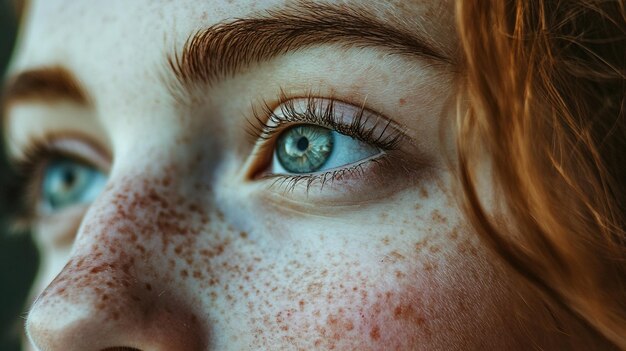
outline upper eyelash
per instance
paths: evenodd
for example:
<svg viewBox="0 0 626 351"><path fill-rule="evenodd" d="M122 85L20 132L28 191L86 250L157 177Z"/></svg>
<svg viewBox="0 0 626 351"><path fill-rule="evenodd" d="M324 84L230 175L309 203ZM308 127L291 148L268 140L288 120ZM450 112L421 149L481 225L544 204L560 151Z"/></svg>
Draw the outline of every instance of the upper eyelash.
<svg viewBox="0 0 626 351"><path fill-rule="evenodd" d="M370 117L375 114L366 114L367 110L363 102L350 124L345 124L340 121L342 116L335 113L336 100L332 98L324 98L316 97L310 94L306 95L306 111L299 111L295 104L296 99L289 98L282 90L277 101L283 115L277 115L271 107L264 100L260 114L257 109L253 109L253 120L248 120L249 124L248 134L256 140L268 141L274 139L274 136L285 129L285 124L291 125L308 123L322 126L371 144L383 150L392 150L396 148L404 135L395 129L389 128L393 123L389 120L384 121L381 133L375 132L380 126L379 118L371 126Z"/></svg>
<svg viewBox="0 0 626 351"><path fill-rule="evenodd" d="M41 139L33 140L25 150L23 155L18 159L14 159L10 160L10 164L16 175L12 188L13 192L10 196L15 199L19 199L17 208L10 215L12 226L16 231L26 231L37 219L36 205L38 201L41 174L47 163L51 160L71 156L51 146L50 138L46 137Z"/></svg>

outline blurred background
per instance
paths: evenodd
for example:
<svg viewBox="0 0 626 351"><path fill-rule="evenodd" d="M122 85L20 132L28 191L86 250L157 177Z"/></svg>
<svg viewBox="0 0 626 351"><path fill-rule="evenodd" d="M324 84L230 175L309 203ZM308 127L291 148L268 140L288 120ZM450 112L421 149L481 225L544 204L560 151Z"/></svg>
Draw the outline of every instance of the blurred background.
<svg viewBox="0 0 626 351"><path fill-rule="evenodd" d="M29 287L33 280L38 262L37 256L29 235L25 233L15 234L9 233L10 220L9 216L18 201L11 195L12 185L15 181L15 175L11 173L6 161L4 149L4 140L0 146L0 351L16 351L20 349L20 338L26 309L25 302ZM0 75L4 81L6 67L10 58L15 41L17 21L17 13L12 0L0 0ZM0 135L3 134L1 123L0 125Z"/></svg>

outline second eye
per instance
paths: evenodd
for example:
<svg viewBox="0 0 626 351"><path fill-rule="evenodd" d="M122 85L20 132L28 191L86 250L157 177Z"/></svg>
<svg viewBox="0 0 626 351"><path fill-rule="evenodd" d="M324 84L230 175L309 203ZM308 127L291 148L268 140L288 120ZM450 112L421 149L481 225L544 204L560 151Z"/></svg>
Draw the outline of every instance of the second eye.
<svg viewBox="0 0 626 351"><path fill-rule="evenodd" d="M270 173L275 175L284 174L307 174L343 168L372 157L380 155L382 151L376 147L351 137L318 125L308 124L301 124L289 128L282 132L277 139Z"/></svg>
<svg viewBox="0 0 626 351"><path fill-rule="evenodd" d="M78 162L67 159L54 160L45 168L43 177L42 188L42 196L45 207L51 211L56 211L72 205L79 204L88 203L94 200L104 187L107 179L106 175L92 167Z"/></svg>

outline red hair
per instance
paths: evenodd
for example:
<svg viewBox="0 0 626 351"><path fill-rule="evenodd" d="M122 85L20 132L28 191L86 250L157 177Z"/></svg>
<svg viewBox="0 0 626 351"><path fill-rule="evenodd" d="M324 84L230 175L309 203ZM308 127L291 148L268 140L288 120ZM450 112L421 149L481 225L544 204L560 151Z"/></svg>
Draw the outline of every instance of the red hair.
<svg viewBox="0 0 626 351"><path fill-rule="evenodd" d="M618 347L626 349L626 74L626 12L624 1L560 0L542 0L474 1L458 0L457 19L465 65L464 90L469 96L469 109L458 120L458 154L464 206L469 220L490 248L548 300L565 308ZM507 206L506 225L489 214L479 197L475 170L478 166L478 154L483 150L489 154L493 179Z"/></svg>

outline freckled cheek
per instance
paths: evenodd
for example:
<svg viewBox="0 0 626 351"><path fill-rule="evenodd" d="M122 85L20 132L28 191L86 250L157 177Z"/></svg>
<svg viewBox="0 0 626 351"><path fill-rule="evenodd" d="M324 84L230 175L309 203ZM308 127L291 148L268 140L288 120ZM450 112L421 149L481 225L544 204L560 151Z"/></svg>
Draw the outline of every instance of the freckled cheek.
<svg viewBox="0 0 626 351"><path fill-rule="evenodd" d="M307 333L318 338L314 345L318 348L357 349L363 350L378 349L411 349L420 344L428 343L433 337L433 320L434 314L428 304L432 302L431 298L424 296L429 292L411 287L402 288L389 286L387 281L369 281L365 277L360 283L345 281L341 284L348 288L343 293L335 294L327 291L323 299L309 296L300 301L300 313L296 308L290 313L279 313L279 317L288 320L292 314L305 313L299 321L291 321L283 326L295 335Z"/></svg>
<svg viewBox="0 0 626 351"><path fill-rule="evenodd" d="M432 339L433 329L432 321L433 315L429 307L425 303L424 291L419 291L409 288L401 290L381 290L374 293L375 297L373 301L366 309L362 317L361 334L362 339L373 345L384 345L386 349L406 349L419 344L426 344Z"/></svg>
<svg viewBox="0 0 626 351"><path fill-rule="evenodd" d="M417 261L405 270L396 270L395 280L379 280L369 293L372 297L368 301L360 317L359 330L363 339L381 347L376 349L435 349L434 345L449 345L470 345L481 340L486 335L499 334L501 325L494 326L489 322L497 319L497 308L503 308L510 299L494 281L494 271L487 265L475 256L466 256L456 253L435 259L436 265Z"/></svg>

